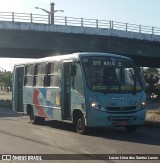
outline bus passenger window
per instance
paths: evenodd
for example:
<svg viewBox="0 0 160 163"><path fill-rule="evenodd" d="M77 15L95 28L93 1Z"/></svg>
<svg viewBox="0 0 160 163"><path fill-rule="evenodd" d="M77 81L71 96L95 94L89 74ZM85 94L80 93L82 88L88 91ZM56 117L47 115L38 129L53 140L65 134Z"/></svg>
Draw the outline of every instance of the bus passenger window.
<svg viewBox="0 0 160 163"><path fill-rule="evenodd" d="M36 76L35 79L36 77L36 82L35 80L36 86L44 86L44 76Z"/></svg>
<svg viewBox="0 0 160 163"><path fill-rule="evenodd" d="M47 63L45 62L43 63L39 63L35 65L35 78L34 76L35 80L35 85L38 86L45 86L45 78L46 74L47 70L46 72L47 68L46 70L47 66Z"/></svg>
<svg viewBox="0 0 160 163"><path fill-rule="evenodd" d="M25 70L25 77L24 86L33 86L34 72L34 64L30 64L32 65L26 65Z"/></svg>
<svg viewBox="0 0 160 163"><path fill-rule="evenodd" d="M28 76L26 77L26 81L25 85L28 86L33 86L33 76Z"/></svg>
<svg viewBox="0 0 160 163"><path fill-rule="evenodd" d="M48 66L48 75L47 80L48 86L56 87L60 87L60 81L61 77L60 79L61 71L61 62L57 61L59 62L51 63L49 63Z"/></svg>

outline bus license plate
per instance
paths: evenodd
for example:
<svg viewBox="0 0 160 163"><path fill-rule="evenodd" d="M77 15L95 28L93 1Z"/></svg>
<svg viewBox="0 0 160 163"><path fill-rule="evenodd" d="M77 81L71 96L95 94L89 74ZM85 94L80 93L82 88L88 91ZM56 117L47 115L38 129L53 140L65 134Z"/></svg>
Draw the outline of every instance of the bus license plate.
<svg viewBox="0 0 160 163"><path fill-rule="evenodd" d="M117 125L124 125L122 126L128 125L128 122L118 122Z"/></svg>

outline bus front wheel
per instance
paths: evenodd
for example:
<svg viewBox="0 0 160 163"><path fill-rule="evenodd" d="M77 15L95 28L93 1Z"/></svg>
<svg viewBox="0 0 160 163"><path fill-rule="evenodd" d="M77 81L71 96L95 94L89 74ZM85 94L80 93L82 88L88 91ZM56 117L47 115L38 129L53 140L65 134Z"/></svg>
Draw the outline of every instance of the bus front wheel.
<svg viewBox="0 0 160 163"><path fill-rule="evenodd" d="M79 116L78 118L77 116L76 125L75 123L77 133L81 134L85 134L86 132L85 120L83 116Z"/></svg>

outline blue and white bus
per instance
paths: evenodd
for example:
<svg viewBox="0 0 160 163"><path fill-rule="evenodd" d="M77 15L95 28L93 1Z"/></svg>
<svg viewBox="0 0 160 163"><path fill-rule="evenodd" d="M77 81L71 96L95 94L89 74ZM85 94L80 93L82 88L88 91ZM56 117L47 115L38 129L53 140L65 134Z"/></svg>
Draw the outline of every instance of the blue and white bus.
<svg viewBox="0 0 160 163"><path fill-rule="evenodd" d="M129 131L135 131L139 126L144 124L146 113L146 99L143 81L139 72L134 63L130 58L114 54L93 52L84 52L82 53L77 53L38 59L28 63L15 65L13 73L13 110L19 112L23 112L29 115L31 122L37 124L45 120L54 120L72 122L75 126L78 133L82 134L86 132L87 127L123 126Z"/></svg>

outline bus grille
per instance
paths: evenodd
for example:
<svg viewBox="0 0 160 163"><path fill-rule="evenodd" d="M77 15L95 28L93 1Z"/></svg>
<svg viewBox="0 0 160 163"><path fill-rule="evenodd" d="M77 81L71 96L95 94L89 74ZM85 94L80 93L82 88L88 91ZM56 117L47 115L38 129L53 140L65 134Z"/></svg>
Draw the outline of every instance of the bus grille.
<svg viewBox="0 0 160 163"><path fill-rule="evenodd" d="M127 107L107 107L105 108L109 111L132 111L136 110L136 106L129 106Z"/></svg>
<svg viewBox="0 0 160 163"><path fill-rule="evenodd" d="M112 122L112 124L117 124L117 122L128 122L128 124L135 120L137 117L138 116L110 116L109 115L108 120Z"/></svg>

